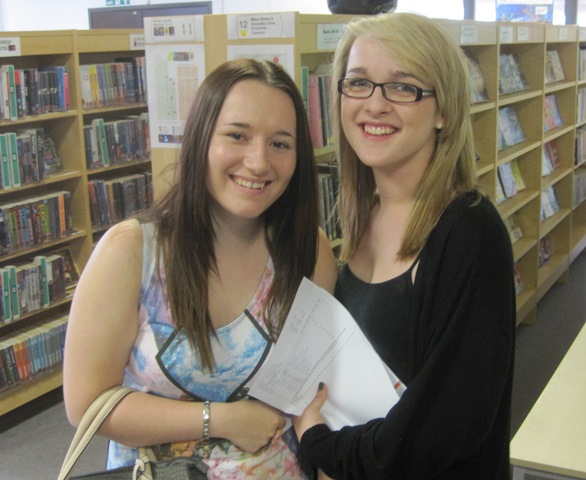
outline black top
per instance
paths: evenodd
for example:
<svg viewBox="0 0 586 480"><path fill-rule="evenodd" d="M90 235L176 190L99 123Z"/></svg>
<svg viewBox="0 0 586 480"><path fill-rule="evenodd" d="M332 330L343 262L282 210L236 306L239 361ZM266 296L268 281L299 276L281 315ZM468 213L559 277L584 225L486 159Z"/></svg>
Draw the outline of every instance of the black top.
<svg viewBox="0 0 586 480"><path fill-rule="evenodd" d="M417 259L406 272L394 278L384 282L372 284L361 280L353 274L348 265L344 265L340 271L335 291L335 296L347 309L359 325L361 329L381 358L402 382L406 384L410 344L410 328L413 293L412 271L416 264Z"/></svg>
<svg viewBox="0 0 586 480"><path fill-rule="evenodd" d="M489 200L470 193L459 197L450 204L431 233L420 254L413 291L408 372L405 381L409 386L386 417L333 432L324 424L314 426L302 436L299 453L302 463L321 468L334 479L467 480L502 480L510 478L509 453L510 415L514 352L515 318L516 313L512 250L508 233L498 212ZM378 345L381 353L385 345Z"/></svg>

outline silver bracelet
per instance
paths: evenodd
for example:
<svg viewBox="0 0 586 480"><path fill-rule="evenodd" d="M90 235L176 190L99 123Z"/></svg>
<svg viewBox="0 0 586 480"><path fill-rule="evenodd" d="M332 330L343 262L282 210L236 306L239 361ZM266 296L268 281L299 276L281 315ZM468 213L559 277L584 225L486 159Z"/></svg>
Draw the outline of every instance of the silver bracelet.
<svg viewBox="0 0 586 480"><path fill-rule="evenodd" d="M203 433L202 438L207 441L210 437L209 436L210 411L210 401L204 401L203 412Z"/></svg>

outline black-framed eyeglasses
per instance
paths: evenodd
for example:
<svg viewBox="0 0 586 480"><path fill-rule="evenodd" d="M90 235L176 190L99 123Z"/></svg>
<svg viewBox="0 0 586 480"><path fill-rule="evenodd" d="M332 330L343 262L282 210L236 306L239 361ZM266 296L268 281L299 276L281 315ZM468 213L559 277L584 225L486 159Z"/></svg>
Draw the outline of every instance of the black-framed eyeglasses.
<svg viewBox="0 0 586 480"><path fill-rule="evenodd" d="M376 87L380 87L384 98L390 102L399 103L413 103L421 101L423 97L436 95L434 90L425 90L419 87L405 83L394 82L376 83L366 79L360 78L343 78L338 81L338 92L348 97L363 99L369 98L373 94Z"/></svg>

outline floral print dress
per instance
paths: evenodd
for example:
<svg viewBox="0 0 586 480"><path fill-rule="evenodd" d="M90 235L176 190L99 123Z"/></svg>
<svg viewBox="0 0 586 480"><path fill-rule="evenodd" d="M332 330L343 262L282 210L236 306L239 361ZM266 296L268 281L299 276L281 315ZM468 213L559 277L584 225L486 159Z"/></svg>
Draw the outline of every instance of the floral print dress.
<svg viewBox="0 0 586 480"><path fill-rule="evenodd" d="M156 241L153 224L142 224L143 236L143 266L139 312L139 329L125 373L124 384L137 390L165 397L193 401L229 402L241 399L247 395L246 384L262 363L269 351L271 342L263 313L265 300L273 279L273 265L269 259L258 288L245 311L231 323L217 330L217 338L211 337L216 366L212 373L206 373L182 332L175 329L165 295L165 274L156 272ZM160 458L175 456L198 456L209 466L207 475L209 479L307 479L296 459L297 442L293 429L289 428L281 437L254 453L245 452L226 439L217 438L153 446ZM108 468L133 465L137 454L137 450L111 441L109 447Z"/></svg>

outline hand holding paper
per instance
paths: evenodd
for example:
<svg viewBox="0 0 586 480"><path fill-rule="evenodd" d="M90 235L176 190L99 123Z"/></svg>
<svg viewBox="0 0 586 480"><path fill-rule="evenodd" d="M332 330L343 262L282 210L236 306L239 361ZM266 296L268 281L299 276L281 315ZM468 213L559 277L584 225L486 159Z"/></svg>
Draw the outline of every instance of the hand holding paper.
<svg viewBox="0 0 586 480"><path fill-rule="evenodd" d="M304 278L300 286L281 334L266 360L249 384L250 395L290 414L300 415L313 398L320 382L327 383L329 394L322 412L329 426L335 430L347 425L361 424L371 419L385 416L398 399L403 387L396 377L380 359L348 311L328 292Z"/></svg>

